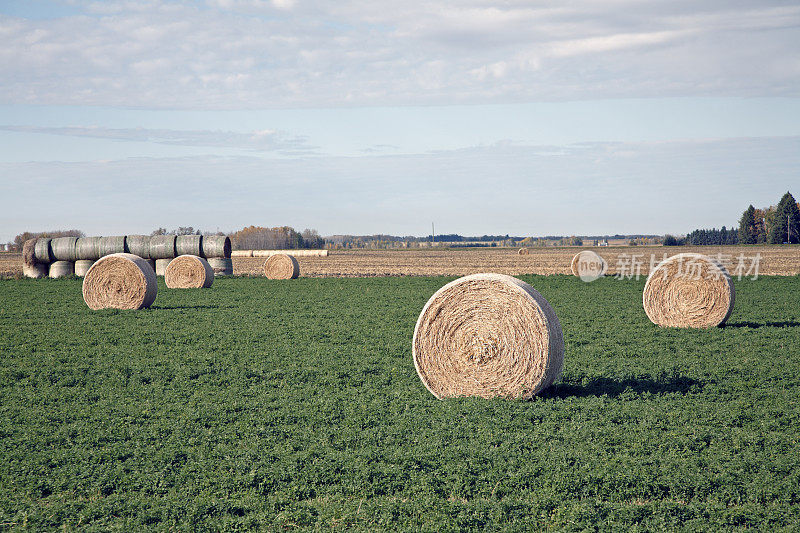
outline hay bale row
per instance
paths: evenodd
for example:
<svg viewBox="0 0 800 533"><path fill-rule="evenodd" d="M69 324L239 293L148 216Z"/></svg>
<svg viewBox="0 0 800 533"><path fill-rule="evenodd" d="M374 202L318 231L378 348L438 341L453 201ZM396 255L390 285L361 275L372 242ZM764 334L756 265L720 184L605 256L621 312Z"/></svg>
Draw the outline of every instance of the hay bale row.
<svg viewBox="0 0 800 533"><path fill-rule="evenodd" d="M128 235L127 236L39 238L26 241L23 246L23 264L29 268L23 270L35 277L40 269L37 264L48 265L57 261L67 261L71 262L87 260L94 261L105 256L118 253L129 253L145 259L172 259L181 255L194 255L205 258L222 258L229 259L231 255L231 244L228 236L210 235L188 235L182 236L166 235L160 236Z"/></svg>
<svg viewBox="0 0 800 533"><path fill-rule="evenodd" d="M296 257L328 257L328 249L290 249L288 250L247 250L232 252L232 255L242 257L268 257L279 254L288 255Z"/></svg>

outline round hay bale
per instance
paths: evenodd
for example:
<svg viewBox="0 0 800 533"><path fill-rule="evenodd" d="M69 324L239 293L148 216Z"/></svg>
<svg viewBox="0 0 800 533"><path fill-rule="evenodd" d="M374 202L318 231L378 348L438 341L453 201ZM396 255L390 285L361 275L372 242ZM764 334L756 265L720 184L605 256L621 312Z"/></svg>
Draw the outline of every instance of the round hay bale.
<svg viewBox="0 0 800 533"><path fill-rule="evenodd" d="M52 254L51 243L51 238L38 238L34 246L34 251L35 261L39 263L43 263L47 264L52 263L55 259Z"/></svg>
<svg viewBox="0 0 800 533"><path fill-rule="evenodd" d="M269 279L295 279L299 276L300 270L298 261L295 257L285 254L274 254L267 258L263 266L264 275Z"/></svg>
<svg viewBox="0 0 800 533"><path fill-rule="evenodd" d="M76 260L74 264L74 272L76 276L80 277L84 277L95 261L93 260Z"/></svg>
<svg viewBox="0 0 800 533"><path fill-rule="evenodd" d="M208 259L213 258L231 258L231 243L230 238L224 235L203 235L201 243L201 256Z"/></svg>
<svg viewBox="0 0 800 533"><path fill-rule="evenodd" d="M232 260L229 258L214 257L207 260L213 271L215 276L228 276L233 275L233 267Z"/></svg>
<svg viewBox="0 0 800 533"><path fill-rule="evenodd" d="M658 264L648 277L643 293L643 307L649 319L655 324L666 327L697 328L706 328L724 325L733 310L735 298L735 290L729 274L723 265L710 257L695 253L681 253L668 258Z"/></svg>
<svg viewBox="0 0 800 533"><path fill-rule="evenodd" d="M49 277L54 279L64 277L73 276L75 272L74 269L74 263L70 261L55 261L49 265Z"/></svg>
<svg viewBox="0 0 800 533"><path fill-rule="evenodd" d="M170 257L165 259L155 259L155 267L154 269L157 276L164 276L167 268L169 264L172 260Z"/></svg>
<svg viewBox="0 0 800 533"><path fill-rule="evenodd" d="M461 396L529 398L551 385L560 375L563 367L564 347L561 327L554 311L545 298L529 285L511 276L489 273L482 273L462 277L440 288L425 305L416 324L413 340L413 356L417 372L427 389L438 398Z"/></svg>
<svg viewBox="0 0 800 533"><path fill-rule="evenodd" d="M175 248L176 256L187 255L200 256L202 247L202 235L180 235L176 237Z"/></svg>
<svg viewBox="0 0 800 533"><path fill-rule="evenodd" d="M23 268L22 268L24 276L30 278L38 279L47 277L49 272L49 265L41 263L35 263L31 265L23 263Z"/></svg>
<svg viewBox="0 0 800 533"><path fill-rule="evenodd" d="M253 257L253 250L236 250L231 252L231 257Z"/></svg>
<svg viewBox="0 0 800 533"><path fill-rule="evenodd" d="M109 236L107 237L101 237L99 245L99 255L102 257L113 254L121 253L125 253L125 236Z"/></svg>
<svg viewBox="0 0 800 533"><path fill-rule="evenodd" d="M150 237L141 235L127 235L125 238L125 244L126 252L140 257L144 259L150 259Z"/></svg>
<svg viewBox="0 0 800 533"><path fill-rule="evenodd" d="M77 237L59 237L51 240L51 248L53 256L57 261L75 261L76 257L76 247Z"/></svg>
<svg viewBox="0 0 800 533"><path fill-rule="evenodd" d="M579 277L584 281L591 282L605 275L608 268L607 262L601 256L595 252L590 250L583 250L574 256L571 263L571 270L573 275Z"/></svg>
<svg viewBox="0 0 800 533"><path fill-rule="evenodd" d="M78 238L76 242L76 260L98 260L101 256L100 249L101 237L86 237L82 238Z"/></svg>
<svg viewBox="0 0 800 533"><path fill-rule="evenodd" d="M173 235L158 235L150 238L149 257L153 259L171 259L176 257L175 242L177 238Z"/></svg>
<svg viewBox="0 0 800 533"><path fill-rule="evenodd" d="M206 259L192 255L181 255L170 262L165 271L165 283L168 288L208 288L212 286L214 278L214 272Z"/></svg>
<svg viewBox="0 0 800 533"><path fill-rule="evenodd" d="M527 255L528 253L528 252L527 248L521 248L518 250L518 254L521 255Z"/></svg>
<svg viewBox="0 0 800 533"><path fill-rule="evenodd" d="M157 293L157 283L155 274L147 261L133 254L119 253L106 256L97 261L87 272L83 282L83 294L84 300L89 307L94 310L107 308L120 309L140 309L149 307L155 300Z"/></svg>
<svg viewBox="0 0 800 533"><path fill-rule="evenodd" d="M22 254L24 266L33 266L37 264L35 254L35 246L38 239L27 239L23 244Z"/></svg>

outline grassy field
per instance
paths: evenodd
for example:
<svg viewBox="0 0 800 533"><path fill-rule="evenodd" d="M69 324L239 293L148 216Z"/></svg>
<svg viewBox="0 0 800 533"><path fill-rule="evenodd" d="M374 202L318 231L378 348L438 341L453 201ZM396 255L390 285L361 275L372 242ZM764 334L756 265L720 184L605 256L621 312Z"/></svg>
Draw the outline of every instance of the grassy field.
<svg viewBox="0 0 800 533"><path fill-rule="evenodd" d="M152 309L138 312L90 311L81 300L81 280L2 280L0 286L0 529L117 528L132 530L269 528L405 529L443 531L490 529L716 530L736 528L799 530L800 514L800 277L767 277L737 282L736 307L727 328L697 331L659 329L647 320L640 303L644 281L604 279L588 284L567 276L522 276L551 302L563 325L567 351L563 382L533 401L435 400L415 374L410 347L414 324L425 301L450 278L299 279L288 283L256 278L218 279L210 290L167 290L160 280L158 297Z"/></svg>

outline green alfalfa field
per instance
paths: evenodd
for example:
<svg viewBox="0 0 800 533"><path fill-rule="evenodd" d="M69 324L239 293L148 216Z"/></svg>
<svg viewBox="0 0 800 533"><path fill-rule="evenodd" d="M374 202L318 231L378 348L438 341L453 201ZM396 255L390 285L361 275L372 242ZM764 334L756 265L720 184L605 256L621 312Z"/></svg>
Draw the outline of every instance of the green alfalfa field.
<svg viewBox="0 0 800 533"><path fill-rule="evenodd" d="M465 399L437 400L423 387L414 370L410 346L415 322L426 300L451 278L335 278L274 281L258 278L217 279L208 290L168 290L160 280L157 300L149 311L92 311L82 301L80 280L0 280L0 530L28 529L219 530L247 529L562 530L800 530L800 277L766 277L736 281L736 307L727 327L708 330L663 329L650 324L640 305L644 280L602 279L589 284L568 276L521 276L550 300L562 323L567 348L563 381L533 401Z"/></svg>

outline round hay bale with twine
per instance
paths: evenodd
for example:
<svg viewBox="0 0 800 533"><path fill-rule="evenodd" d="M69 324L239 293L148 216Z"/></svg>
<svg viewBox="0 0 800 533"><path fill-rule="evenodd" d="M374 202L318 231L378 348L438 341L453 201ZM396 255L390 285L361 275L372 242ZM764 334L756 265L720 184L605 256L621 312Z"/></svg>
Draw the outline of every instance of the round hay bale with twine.
<svg viewBox="0 0 800 533"><path fill-rule="evenodd" d="M118 253L125 253L125 236L110 236L106 237L100 237L99 252L100 257Z"/></svg>
<svg viewBox="0 0 800 533"><path fill-rule="evenodd" d="M149 307L155 300L157 293L157 283L155 274L147 261L133 254L119 253L106 256L97 261L87 272L83 282L83 294L84 300L89 307L94 310L107 308L120 309L140 309Z"/></svg>
<svg viewBox="0 0 800 533"><path fill-rule="evenodd" d="M150 238L149 255L150 259L171 259L176 257L175 245L176 237L173 235L158 235Z"/></svg>
<svg viewBox="0 0 800 533"><path fill-rule="evenodd" d="M584 281L590 282L604 276L607 271L608 267L607 263L600 255L593 251L589 250L583 250L574 256L571 263L571 270L573 275L579 277Z"/></svg>
<svg viewBox="0 0 800 533"><path fill-rule="evenodd" d="M198 256L190 255L181 255L170 262L165 271L165 283L168 288L208 288L212 286L214 278L214 272L207 260Z"/></svg>
<svg viewBox="0 0 800 533"><path fill-rule="evenodd" d="M27 239L23 244L22 252L23 264L25 266L33 266L37 264L35 253L35 246L38 239Z"/></svg>
<svg viewBox="0 0 800 533"><path fill-rule="evenodd" d="M173 259L169 258L167 259L155 259L155 272L157 276L164 276L167 268L169 264Z"/></svg>
<svg viewBox="0 0 800 533"><path fill-rule="evenodd" d="M203 235L201 243L201 256L208 259L213 258L225 258L227 259L231 257L231 243L230 238L224 235Z"/></svg>
<svg viewBox="0 0 800 533"><path fill-rule="evenodd" d="M80 277L84 277L95 261L93 260L76 260L74 264L74 272L76 276Z"/></svg>
<svg viewBox="0 0 800 533"><path fill-rule="evenodd" d="M101 257L100 250L101 237L83 237L76 240L76 260L96 260Z"/></svg>
<svg viewBox="0 0 800 533"><path fill-rule="evenodd" d="M649 275L643 291L643 307L649 319L655 324L666 327L697 328L707 328L723 325L733 311L735 297L735 290L730 276L724 266L714 259L697 253L681 253L668 258L659 263Z"/></svg>
<svg viewBox="0 0 800 533"><path fill-rule="evenodd" d="M55 261L49 265L49 277L54 279L57 278L66 277L74 275L74 263L70 261Z"/></svg>
<svg viewBox="0 0 800 533"><path fill-rule="evenodd" d="M428 390L438 398L465 396L519 398L529 398L547 388L560 376L563 367L564 345L561 327L554 311L545 298L529 285L511 276L491 273L482 273L462 277L442 287L426 303L416 323L413 340L413 357L417 373Z"/></svg>
<svg viewBox="0 0 800 533"><path fill-rule="evenodd" d="M518 250L518 254L521 255L527 255L528 253L528 252L527 248L521 248Z"/></svg>
<svg viewBox="0 0 800 533"><path fill-rule="evenodd" d="M233 275L233 266L231 258L212 257L207 259L207 260L213 271L215 276L228 276Z"/></svg>
<svg viewBox="0 0 800 533"><path fill-rule="evenodd" d="M38 279L47 277L49 272L49 265L41 263L35 263L31 265L23 263L23 268L22 268L24 276L30 278Z"/></svg>
<svg viewBox="0 0 800 533"><path fill-rule="evenodd" d="M51 243L51 238L38 238L34 246L34 251L35 261L39 263L43 263L47 264L52 263L55 259L52 254Z"/></svg>
<svg viewBox="0 0 800 533"><path fill-rule="evenodd" d="M53 256L57 261L76 261L76 247L77 237L60 237L51 239L51 248Z"/></svg>
<svg viewBox="0 0 800 533"><path fill-rule="evenodd" d="M180 235L176 237L175 248L176 256L188 255L201 256L202 243L203 235Z"/></svg>
<svg viewBox="0 0 800 533"><path fill-rule="evenodd" d="M264 275L269 279L295 279L299 276L300 270L298 261L295 257L285 254L274 254L267 258L263 266Z"/></svg>
<svg viewBox="0 0 800 533"><path fill-rule="evenodd" d="M125 238L125 244L126 252L146 259L150 259L150 237L141 235L127 235Z"/></svg>

